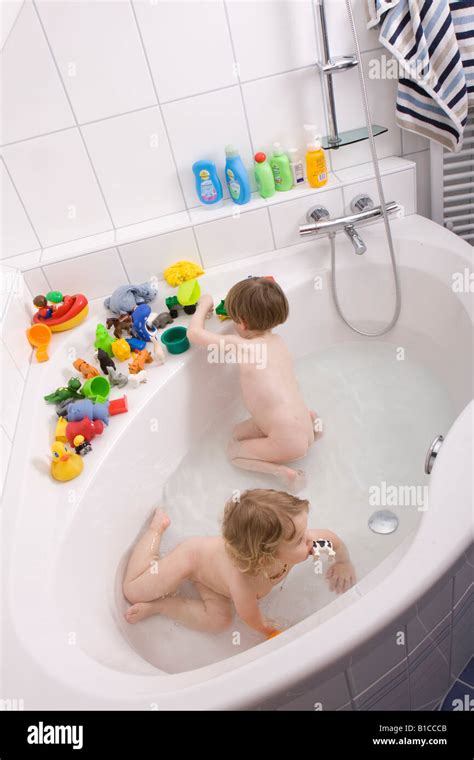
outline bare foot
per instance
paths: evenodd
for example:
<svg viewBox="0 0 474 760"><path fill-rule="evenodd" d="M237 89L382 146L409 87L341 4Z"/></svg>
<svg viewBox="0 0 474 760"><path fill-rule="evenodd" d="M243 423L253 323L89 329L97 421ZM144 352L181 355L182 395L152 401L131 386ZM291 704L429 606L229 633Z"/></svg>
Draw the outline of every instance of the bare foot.
<svg viewBox="0 0 474 760"><path fill-rule="evenodd" d="M306 485L306 478L305 473L301 470L296 470L286 466L280 466L278 474L279 478L290 492L295 494L301 491Z"/></svg>
<svg viewBox="0 0 474 760"><path fill-rule="evenodd" d="M141 602L135 604L128 608L124 616L128 623L134 624L155 614L156 614L156 604L149 602Z"/></svg>
<svg viewBox="0 0 474 760"><path fill-rule="evenodd" d="M169 517L161 508L157 508L154 514L150 524L150 528L161 535L169 526L171 522Z"/></svg>
<svg viewBox="0 0 474 760"><path fill-rule="evenodd" d="M311 410L310 414L313 425L314 435L314 441L319 440L323 435L323 424L322 420L315 411Z"/></svg>

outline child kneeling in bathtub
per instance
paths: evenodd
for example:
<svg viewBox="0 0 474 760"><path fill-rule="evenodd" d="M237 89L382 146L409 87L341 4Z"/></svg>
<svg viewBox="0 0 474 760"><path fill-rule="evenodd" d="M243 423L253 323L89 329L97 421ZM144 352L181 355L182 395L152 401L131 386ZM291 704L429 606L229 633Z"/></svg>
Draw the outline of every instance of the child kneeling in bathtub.
<svg viewBox="0 0 474 760"><path fill-rule="evenodd" d="M308 502L286 492L255 488L241 494L239 501L230 500L225 507L221 536L187 538L162 559L159 555L161 537L170 524L170 519L161 509L157 509L148 529L132 550L123 583L123 594L132 605L125 614L126 621L134 623L155 614L161 614L196 630L211 632L224 631L232 624L234 605L238 615L251 628L269 637L279 632L271 622L264 619L257 602L287 576L294 565L303 562L311 556L314 539L331 541L337 559L329 568L326 574L331 590L341 593L349 589L355 582L355 572L345 545L337 535L327 530L308 528ZM201 599L187 598L173 595L185 580L193 581Z"/></svg>
<svg viewBox="0 0 474 760"><path fill-rule="evenodd" d="M235 324L236 334L218 335L204 328L206 317L214 305L209 295L202 296L187 332L191 344L206 346L210 350L219 346L223 357L233 349L239 365L241 390L244 404L252 417L235 427L228 449L228 455L233 464L244 469L276 475L293 493L304 487L304 473L286 464L305 456L309 447L321 434L318 416L306 407L297 384L291 355L283 339L271 332L273 328L285 322L289 313L288 301L280 286L270 277L252 277L239 282L231 288L225 300L226 311Z"/></svg>

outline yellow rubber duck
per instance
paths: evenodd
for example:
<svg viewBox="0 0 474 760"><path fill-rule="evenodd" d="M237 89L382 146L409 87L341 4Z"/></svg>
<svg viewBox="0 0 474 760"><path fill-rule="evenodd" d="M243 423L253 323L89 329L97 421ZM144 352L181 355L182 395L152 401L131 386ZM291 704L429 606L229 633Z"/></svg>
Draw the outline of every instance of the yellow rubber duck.
<svg viewBox="0 0 474 760"><path fill-rule="evenodd" d="M185 260L181 260L171 265L164 271L164 277L169 286L176 287L183 283L203 275L204 271L199 265L193 262Z"/></svg>
<svg viewBox="0 0 474 760"><path fill-rule="evenodd" d="M60 481L68 481L73 479L80 475L83 469L83 460L78 454L68 451L65 445L60 441L55 441L51 447L53 459L51 463L50 471L53 478Z"/></svg>

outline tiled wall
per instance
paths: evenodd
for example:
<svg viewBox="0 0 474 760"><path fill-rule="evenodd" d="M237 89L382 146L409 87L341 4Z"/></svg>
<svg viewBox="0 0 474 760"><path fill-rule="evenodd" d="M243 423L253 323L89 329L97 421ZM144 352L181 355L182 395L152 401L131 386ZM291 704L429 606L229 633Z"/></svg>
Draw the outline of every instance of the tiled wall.
<svg viewBox="0 0 474 760"><path fill-rule="evenodd" d="M327 131L320 76L313 64L318 59L315 14L312 0L131 0L83 2L76 0L25 0L2 5L2 100L0 166L3 195L2 258L10 264L29 266L58 256L55 248L69 241L111 234L159 218L164 226L189 225L195 214L211 213L198 207L190 165L199 158L213 159L222 173L225 143L236 142L248 167L256 150L268 150L274 140L281 140L286 147L305 145L304 123L312 123ZM395 127L395 79L379 80L368 78L373 121L389 127L388 133L377 138L379 157L407 155L416 162L418 173L418 210L429 216L429 155L426 142ZM356 70L336 78L335 85L339 128L343 130L365 124ZM354 51L343 0L327 0L330 43L334 55ZM387 53L379 45L377 32L365 30L363 0L353 0L363 53L362 62L368 75L371 61ZM367 142L330 153L331 168L336 173L371 160ZM270 244L270 230L264 222L258 234L260 250ZM228 254L234 258L242 255L239 247ZM205 246L205 224L198 232ZM257 208L254 219L266 219ZM194 238L188 236L191 254Z"/></svg>

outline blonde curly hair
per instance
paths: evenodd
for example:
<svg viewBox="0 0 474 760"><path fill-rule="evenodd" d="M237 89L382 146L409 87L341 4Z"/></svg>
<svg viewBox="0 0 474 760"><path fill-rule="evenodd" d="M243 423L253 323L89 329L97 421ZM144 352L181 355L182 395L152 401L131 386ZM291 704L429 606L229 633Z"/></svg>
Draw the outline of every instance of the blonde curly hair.
<svg viewBox="0 0 474 760"><path fill-rule="evenodd" d="M238 500L230 499L226 504L223 517L222 532L227 552L232 560L242 572L254 576L263 572L275 562L277 549L283 540L290 540L295 536L296 530L293 518L310 508L308 501L301 499L286 492L269 489L253 489L243 492Z"/></svg>

